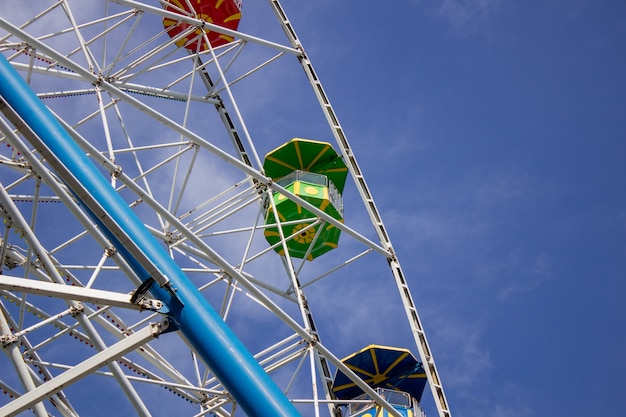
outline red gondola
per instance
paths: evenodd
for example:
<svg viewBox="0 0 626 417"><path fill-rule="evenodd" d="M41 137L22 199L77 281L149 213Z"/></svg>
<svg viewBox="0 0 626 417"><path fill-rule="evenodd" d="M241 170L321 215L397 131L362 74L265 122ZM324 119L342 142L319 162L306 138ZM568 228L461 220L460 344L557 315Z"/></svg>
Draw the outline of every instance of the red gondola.
<svg viewBox="0 0 626 417"><path fill-rule="evenodd" d="M229 29L236 30L241 18L241 0L168 0L165 10L197 18L213 24L221 26ZM197 28L196 30L177 40L176 45L195 51L204 51L208 49L208 45L203 39L203 33L207 34L210 43L212 47L220 46L233 41L234 37L213 31ZM163 24L167 32L172 38L176 38L183 32L187 31L191 25L165 17L163 20ZM199 42L203 42L198 50ZM191 9L189 5L193 6Z"/></svg>

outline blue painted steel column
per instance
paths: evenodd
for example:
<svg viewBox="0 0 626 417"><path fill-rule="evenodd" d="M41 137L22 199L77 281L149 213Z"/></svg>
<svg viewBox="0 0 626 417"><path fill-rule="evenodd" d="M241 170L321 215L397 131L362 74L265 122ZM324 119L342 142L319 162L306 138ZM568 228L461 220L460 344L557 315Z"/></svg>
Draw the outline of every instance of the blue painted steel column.
<svg viewBox="0 0 626 417"><path fill-rule="evenodd" d="M163 301L169 307L171 317L185 337L247 414L256 417L296 417L300 414L229 328L159 243L107 181L67 132L4 57L0 53L0 95L41 139L47 151L58 160L56 165L67 170L59 173L69 186L73 183L80 185L80 190L72 189L79 198L87 192L89 197L80 200L98 223L106 228L106 222L114 222L114 228L108 229L108 237L143 281L151 278L148 269L153 268L169 279L169 284L175 291L175 295L155 284L151 290L153 296ZM131 254L138 249L151 264L148 268ZM98 206L98 213L92 209L94 200ZM102 215L108 216L104 221Z"/></svg>

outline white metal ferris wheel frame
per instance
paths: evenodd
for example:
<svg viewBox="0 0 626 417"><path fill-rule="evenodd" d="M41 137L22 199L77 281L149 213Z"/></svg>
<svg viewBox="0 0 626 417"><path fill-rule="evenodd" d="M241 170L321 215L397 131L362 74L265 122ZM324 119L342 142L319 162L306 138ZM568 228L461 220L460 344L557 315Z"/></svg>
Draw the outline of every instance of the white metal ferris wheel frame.
<svg viewBox="0 0 626 417"><path fill-rule="evenodd" d="M125 83L118 84L99 73L76 64L41 41L7 22L2 22L3 29L20 36L27 44L70 71L59 71L59 75L67 77L78 76L94 84L97 94L107 91L117 96L124 96L128 102L133 102L142 111L162 120L171 129L190 139L189 148L199 147L212 153L242 171L251 180L248 199L255 200L250 195L264 189L283 194L314 214L323 221L330 223L367 247L367 251L377 252L386 258L393 275L420 357L423 362L429 385L440 416L449 416L450 414L438 373L408 286L370 191L362 175L351 148L309 59L281 5L276 1L268 0L291 44L287 46L242 33L217 27L197 19L175 15L160 8L129 0L115 0L115 2L133 9L171 17L190 24L194 28L205 28L234 36L242 41L258 44L276 51L277 55L250 72L258 69L280 56L287 54L297 57L313 89L360 195L379 239L380 243L375 243L350 227L336 220L305 201L290 193L260 172L261 163L231 91L231 86L238 82L238 78L228 83L215 51L210 49L210 59L217 69L223 86L221 92L227 95L231 104L230 110L235 115L241 131L234 127L227 110L218 94L207 97L189 95L181 98L175 91L153 91L138 84ZM350 371L319 341L314 322L302 289L304 285L298 279L297 268L286 257L292 281L291 288L293 300L297 302L301 314L302 324L295 320L259 289L264 288L277 293L281 292L246 274L225 260L198 236L198 229L192 230L176 216L171 214L172 208L167 208L151 197L150 193L140 187L136 178L129 178L121 171L109 154L96 159L109 172L113 186L119 182L138 196L158 214L163 225L169 225L183 235L184 240L195 246L195 253L189 245L186 250L217 265L223 274L232 279L248 293L290 326L297 336L307 344L307 349L315 353L309 357L317 363L311 369L313 373L315 368L321 370L319 377L324 381L326 399L314 398L319 403L328 403L330 412L337 415L338 411L334 408L330 388L331 379L329 363L350 375ZM0 286L5 295L16 293L53 295L57 298L68 300L68 310L62 314L81 316L84 310L83 302L95 302L100 305L115 306L136 309L137 307L120 298L118 293L108 293L88 288L69 293L66 286L57 285L64 281L60 275L54 273L58 265L50 253L41 246L28 221L20 215L20 211L12 201L17 196L9 195L3 187L2 202L6 219L14 223L13 227L25 234L31 248L37 249L37 258L45 267L40 270L33 264L29 273L42 276L56 284L39 283L29 280L26 284L17 279L5 279ZM156 95L173 99L197 100L211 103L215 106L239 152L238 157L234 157L178 123L166 120L153 109L128 95L128 91ZM22 169L27 166L46 183L99 242L105 248L110 247L107 238L94 227L93 223L75 203L74 198L52 172L36 157L32 157L32 149L3 121L2 129L6 141L14 146L21 155L29 156L23 167L16 163L16 169ZM159 333L152 325L143 327L146 331L133 333L133 339L123 338L121 342L107 348L102 342L100 347L102 356L106 358L99 364L93 358L85 362L91 362L94 370L100 368L102 363L110 363L111 359L118 359L127 352L144 343ZM22 376L22 381L29 381L27 364L22 355L12 343L18 337L24 342L28 328L16 333L11 331L18 323L1 323L4 337L3 342L11 352L14 364ZM9 404L15 410L32 405L40 415L47 415L39 401L54 392L59 392L55 398L59 408L69 415L73 413L71 406L64 397L62 391L54 390L42 394L32 383L25 388L34 399L26 406L15 401ZM119 366L113 362L109 365L112 373L125 388L139 414L150 415ZM65 126L80 145L92 156L101 155L101 151L94 147L70 126ZM130 278L135 276L124 262L117 257L113 249L102 254L102 262L98 265L101 269L106 259L113 257ZM378 402L385 405L391 414L398 415L380 397L363 383L355 381ZM7 246L8 241L6 236L2 239L4 255L10 254L19 260L20 254ZM32 64L28 65L15 62L14 66L22 69L27 73L38 68ZM221 402L204 408L213 412L224 413ZM280 362L277 358L273 363L270 359L265 365L267 369L280 366ZM290 339L274 347L274 353L292 343ZM85 318L79 319L87 330L93 327ZM42 200L40 195L27 196L36 202ZM79 374L66 375L72 380L78 380ZM91 339L98 341L97 331L93 330ZM157 305L148 305L143 308L159 310ZM232 206L249 204L233 200ZM226 216L229 209L226 202L222 215ZM82 91L67 91L62 94L78 94ZM50 380L60 382L60 378L49 375ZM192 384L178 377L181 385ZM48 321L59 320L61 317L47 317ZM44 70L52 73L56 68L50 67ZM221 401L230 401L223 396L217 397ZM169 146L181 146L180 142ZM83 40L83 49L88 42ZM149 59L150 55L145 55L143 59ZM170 250L177 251L176 245ZM155 351L152 356L159 357ZM154 230L154 234L163 232ZM315 279L305 284L310 285ZM171 386L178 389L173 382ZM173 368L170 373L176 374ZM155 300L145 300L149 303Z"/></svg>

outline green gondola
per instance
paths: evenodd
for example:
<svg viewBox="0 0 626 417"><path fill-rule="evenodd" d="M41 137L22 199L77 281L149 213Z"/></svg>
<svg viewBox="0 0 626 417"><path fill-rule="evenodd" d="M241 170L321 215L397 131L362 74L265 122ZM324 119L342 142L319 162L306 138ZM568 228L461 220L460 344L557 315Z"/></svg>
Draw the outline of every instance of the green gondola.
<svg viewBox="0 0 626 417"><path fill-rule="evenodd" d="M336 220L343 222L343 206L341 194L345 186L348 170L344 162L329 143L305 139L295 138L266 155L264 163L265 174L292 193L318 208ZM341 231L330 223L318 220L316 215L280 193L273 193L273 205L268 202L265 215L265 238L279 254L286 255L284 246L280 245L281 237L278 227L280 222L283 235L287 240L286 246L289 256L311 260L337 247Z"/></svg>

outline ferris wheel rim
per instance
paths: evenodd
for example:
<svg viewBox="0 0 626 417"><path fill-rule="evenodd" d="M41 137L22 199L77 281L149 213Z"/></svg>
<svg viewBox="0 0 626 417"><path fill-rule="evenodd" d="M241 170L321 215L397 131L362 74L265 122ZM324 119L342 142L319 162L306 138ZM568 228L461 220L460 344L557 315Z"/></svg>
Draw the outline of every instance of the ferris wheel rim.
<svg viewBox="0 0 626 417"><path fill-rule="evenodd" d="M240 265L233 264L225 260L221 261L218 253L211 253L211 247L187 229L186 225L181 221L145 189L140 186L137 178L129 176L107 157L103 150L88 146L89 142L85 140L82 144L85 150L94 155L101 155L96 158L111 176L121 183L123 187L141 197L141 204L145 203L161 217L164 222L178 231L183 231L184 239L202 250L207 256L203 261L214 262L224 272L223 276L232 279L243 286L244 290L258 301L265 299L265 295L259 288L268 289L269 285L251 276L241 269L247 262L245 256ZM395 262L395 255L388 241L377 243L372 239L322 211L299 196L294 194L248 164L228 153L179 124L173 123L169 126L183 137L192 138L194 143L225 160L260 187L265 187L266 191L284 195L313 214L341 230L345 235L349 236L365 246L363 250L354 254L354 259L360 258L370 253L381 255L389 262ZM117 85L66 58L62 53L58 52L25 33L24 36L49 56L56 59L57 64L80 75L81 79L117 97L126 97L130 103L134 98L129 89L125 90L122 86L134 88L136 94L141 92L140 84L133 85L121 83ZM269 299L262 302L265 308L270 308L274 314L280 316L284 314L283 322L290 324L291 329L312 349L319 351L324 358L338 368L343 366L340 360L320 342L316 335L312 334L307 326L299 323L277 306L275 311ZM232 32L238 35L242 42L241 48L247 43L255 43L276 50L279 54L294 55L308 59L297 38L291 39L292 44L288 46L238 32ZM114 0L118 4L135 7L140 6L161 16L166 16L171 12L130 0ZM203 22L193 18L180 17L187 22L198 25ZM205 99L208 104L219 104L220 99L209 97ZM290 284L291 291L296 291L301 285L297 282ZM304 286L309 285L323 278L325 274L320 274L320 278L314 278ZM180 243L171 247L173 251L186 247ZM300 271L305 264L303 261L298 268L290 266L292 270ZM14 62L15 67L22 65L24 70L30 68L25 64ZM208 55L217 61L215 53L211 50ZM66 91L67 94L77 94L82 90ZM151 232L156 235L160 232L156 227ZM173 92L168 93L171 99L177 97ZM275 7L282 7L276 2L270 2ZM144 150L138 147L128 152ZM222 30L208 24L210 29ZM345 142L345 138L340 137L339 143ZM372 392L373 397L385 403ZM292 293L291 300L298 300ZM12 25L12 31L20 31ZM163 117L155 112L154 117ZM65 76L73 77L66 71ZM172 148L177 145L172 141ZM5 27L0 21L0 27Z"/></svg>

